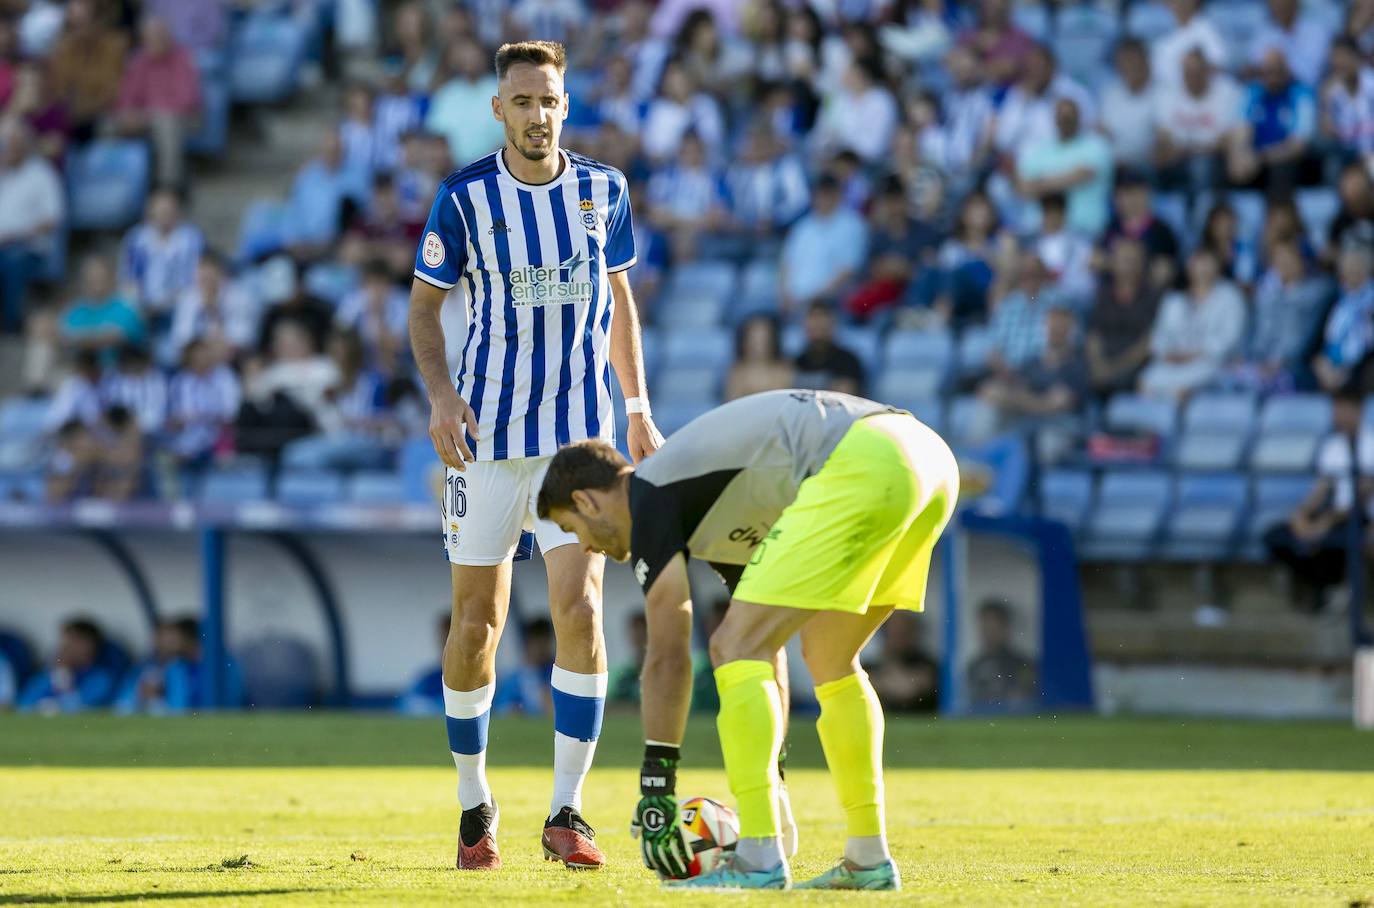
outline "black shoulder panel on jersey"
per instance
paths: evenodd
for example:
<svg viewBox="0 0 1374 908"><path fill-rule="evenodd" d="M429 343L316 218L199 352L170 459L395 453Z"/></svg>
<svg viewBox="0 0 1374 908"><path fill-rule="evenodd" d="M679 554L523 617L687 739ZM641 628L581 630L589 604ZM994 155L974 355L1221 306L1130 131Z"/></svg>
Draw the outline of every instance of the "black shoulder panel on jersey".
<svg viewBox="0 0 1374 908"><path fill-rule="evenodd" d="M631 565L643 590L647 592L668 562L678 553L687 553L687 542L730 482L741 470L736 468L707 473L658 486L632 475L629 490L632 521L631 536Z"/></svg>

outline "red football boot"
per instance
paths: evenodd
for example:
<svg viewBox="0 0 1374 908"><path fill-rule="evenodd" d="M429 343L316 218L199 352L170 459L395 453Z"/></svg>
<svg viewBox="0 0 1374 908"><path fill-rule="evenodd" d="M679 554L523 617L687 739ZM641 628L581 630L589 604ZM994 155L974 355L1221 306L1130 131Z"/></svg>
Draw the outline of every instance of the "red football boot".
<svg viewBox="0 0 1374 908"><path fill-rule="evenodd" d="M475 808L463 811L460 820L460 837L457 854L456 867L461 870L495 870L500 868L502 863L497 847L495 837L499 816L494 805L482 804Z"/></svg>
<svg viewBox="0 0 1374 908"><path fill-rule="evenodd" d="M600 869L605 863L605 855L594 845L595 832L571 806L564 806L556 816L547 819L541 840L546 861L562 861L567 869L580 870Z"/></svg>

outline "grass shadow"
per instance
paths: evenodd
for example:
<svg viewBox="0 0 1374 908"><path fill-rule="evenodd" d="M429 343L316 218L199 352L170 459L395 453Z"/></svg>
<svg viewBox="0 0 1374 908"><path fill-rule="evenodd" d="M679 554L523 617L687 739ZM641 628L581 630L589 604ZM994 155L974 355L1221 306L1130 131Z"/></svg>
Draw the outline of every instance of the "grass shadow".
<svg viewBox="0 0 1374 908"><path fill-rule="evenodd" d="M1337 722L1230 721L1189 719L1125 719L1076 716L953 720L892 717L887 724L885 764L892 768L941 769L1177 769L1374 771L1368 736ZM352 712L218 714L183 718L118 717L103 715L45 717L0 715L0 767L278 767L451 766L442 720ZM549 719L499 716L491 722L489 754L493 766L548 767L552 760L552 727ZM607 715L596 756L597 766L637 768L642 761L642 736L636 715ZM685 740L684 756L693 767L721 766L715 723L710 718L693 717ZM789 739L789 766L825 766L811 717L793 716Z"/></svg>
<svg viewBox="0 0 1374 908"><path fill-rule="evenodd" d="M184 899L219 899L258 896L290 895L322 892L326 890L307 888L275 888L265 889L226 891L167 891L132 893L75 895L21 894L0 895L0 905L89 904L103 904Z"/></svg>

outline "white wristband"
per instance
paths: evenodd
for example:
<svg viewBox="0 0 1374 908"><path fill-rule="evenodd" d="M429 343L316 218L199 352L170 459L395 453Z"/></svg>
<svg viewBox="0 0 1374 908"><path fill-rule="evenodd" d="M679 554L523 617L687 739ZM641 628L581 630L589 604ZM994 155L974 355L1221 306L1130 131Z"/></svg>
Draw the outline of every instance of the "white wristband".
<svg viewBox="0 0 1374 908"><path fill-rule="evenodd" d="M632 397L625 400L625 408L627 414L641 414L646 416L651 414L651 410L648 399L644 397Z"/></svg>

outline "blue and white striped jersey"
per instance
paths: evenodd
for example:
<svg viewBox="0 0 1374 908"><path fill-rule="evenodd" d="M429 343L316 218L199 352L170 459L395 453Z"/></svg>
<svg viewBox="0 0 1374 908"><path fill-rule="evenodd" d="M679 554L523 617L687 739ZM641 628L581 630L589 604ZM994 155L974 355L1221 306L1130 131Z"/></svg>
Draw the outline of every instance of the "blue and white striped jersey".
<svg viewBox="0 0 1374 908"><path fill-rule="evenodd" d="M564 443L590 438L614 439L609 353L613 307L608 275L631 267L636 259L631 210L626 179L617 169L561 150L565 165L559 177L544 185L529 185L512 177L497 151L456 172L441 184L417 255L415 276L445 290L461 283L468 305L468 327L455 387L478 416L480 441L473 451L479 461L551 455Z"/></svg>

